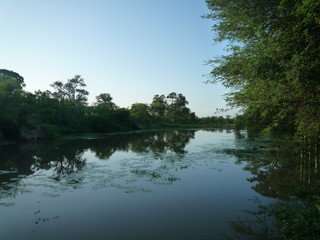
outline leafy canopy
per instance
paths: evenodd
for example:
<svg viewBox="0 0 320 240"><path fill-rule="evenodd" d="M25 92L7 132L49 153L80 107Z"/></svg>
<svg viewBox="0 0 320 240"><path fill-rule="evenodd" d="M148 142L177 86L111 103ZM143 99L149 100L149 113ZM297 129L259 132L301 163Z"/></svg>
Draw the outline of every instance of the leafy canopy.
<svg viewBox="0 0 320 240"><path fill-rule="evenodd" d="M255 127L259 130L267 128L276 131L288 132L292 131L307 135L319 135L320 102L320 1L316 0L211 0L206 0L207 5L211 12L206 17L213 20L212 30L216 33L214 40L218 42L228 41L227 54L210 61L213 67L210 82L214 83L220 82L231 90L227 97L228 102L232 106L242 107L244 111L243 118L244 124L248 127Z"/></svg>

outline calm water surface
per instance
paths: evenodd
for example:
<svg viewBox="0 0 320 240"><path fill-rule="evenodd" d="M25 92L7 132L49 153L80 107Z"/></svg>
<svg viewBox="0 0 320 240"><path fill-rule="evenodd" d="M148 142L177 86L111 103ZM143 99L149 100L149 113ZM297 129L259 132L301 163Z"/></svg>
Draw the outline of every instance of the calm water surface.
<svg viewBox="0 0 320 240"><path fill-rule="evenodd" d="M252 210L256 207L254 201L268 203L275 200L261 195L254 190L255 182L247 180L253 177L250 171L244 170L246 164L231 152L239 150L262 148L263 142L251 143L229 131L223 130L178 131L138 133L115 135L98 138L74 140L42 144L6 145L0 146L0 239L5 240L34 239L106 239L110 240L137 239L142 240L146 239L185 240L223 239L234 234L229 223L240 217L247 217L245 210ZM256 152L252 151L251 156L255 157Z"/></svg>

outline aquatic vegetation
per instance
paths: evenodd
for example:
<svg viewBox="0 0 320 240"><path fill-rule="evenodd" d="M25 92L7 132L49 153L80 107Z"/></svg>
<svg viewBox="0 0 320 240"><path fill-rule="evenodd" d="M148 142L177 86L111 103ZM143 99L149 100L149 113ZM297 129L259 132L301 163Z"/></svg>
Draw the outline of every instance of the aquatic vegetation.
<svg viewBox="0 0 320 240"><path fill-rule="evenodd" d="M266 201L267 205L275 199L285 200L294 195L306 197L311 190L318 196L317 187L311 188L307 181L316 181L316 175L308 175L309 172L314 174L314 169L308 168L309 162L298 165L284 160L290 156L285 151L281 152L269 142L250 144L252 140L235 138L233 133L198 131L207 139L197 142L197 133L194 140L185 146L184 152L165 149L155 152L150 148L156 139L161 138L162 134L141 134L148 139L137 141L146 144L143 148L134 147L135 151L130 151L131 140L139 139L139 134L117 136L118 147L110 140L96 139L55 143L37 151L28 163L32 170L28 175L25 169L3 170L0 175L0 207L8 212L22 210L25 199L30 199L28 204L29 208L24 210L25 216L37 227L35 231L42 231L44 225L50 229L52 220L58 225L66 221L78 221L81 227L81 220L75 219L73 215L85 216L99 226L95 219L96 216L107 222L125 221L130 226L127 217L134 219L133 213L142 216L146 224L151 222L149 213L157 216L151 220L159 225L174 226L170 219L178 223L189 224L187 220L192 216L199 222L199 226L195 225L196 232L205 227L208 236L215 231L210 224L218 225L226 231L231 231L221 222L236 219L230 226L232 230L248 234L234 239L246 239L249 235L253 239L260 237L264 230L255 231L253 227L263 220L269 214L275 216L275 213L262 208L247 218L254 210L251 203L246 203L249 196L258 196ZM101 159L103 146L110 150L109 143L115 151L106 159ZM190 234L193 229L190 225L186 231ZM280 217L289 215L282 213L279 218L279 223L283 222ZM251 209L245 213L241 210L247 207ZM97 228L103 233L106 228ZM307 214L301 216L317 217ZM64 143L69 149L63 148ZM306 188L301 191L301 185ZM228 213L228 219L223 218ZM51 151L56 151L50 156ZM301 219L298 213L297 219Z"/></svg>

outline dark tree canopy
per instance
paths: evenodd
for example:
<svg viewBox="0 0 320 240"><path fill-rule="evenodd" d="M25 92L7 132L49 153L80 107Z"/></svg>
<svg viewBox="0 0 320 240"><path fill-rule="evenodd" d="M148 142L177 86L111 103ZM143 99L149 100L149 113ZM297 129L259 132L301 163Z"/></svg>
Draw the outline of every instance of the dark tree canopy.
<svg viewBox="0 0 320 240"><path fill-rule="evenodd" d="M153 100L150 106L151 106L151 110L154 115L159 118L163 118L164 117L167 106L166 97L163 95L155 95L153 98Z"/></svg>
<svg viewBox="0 0 320 240"><path fill-rule="evenodd" d="M17 73L9 70L4 69L0 69L0 81L8 80L12 79L10 80L16 80L19 84L21 87L21 88L25 86L24 79L24 78Z"/></svg>
<svg viewBox="0 0 320 240"><path fill-rule="evenodd" d="M87 103L87 97L89 93L86 89L85 91L86 84L84 83L84 79L79 75L75 75L75 77L71 79L70 79L65 83L58 81L57 81L50 85L55 89L54 96L62 102L67 101L71 102L74 105L86 105Z"/></svg>
<svg viewBox="0 0 320 240"><path fill-rule="evenodd" d="M111 102L113 98L111 96L109 93L103 93L99 94L96 98L97 102L97 104L106 104Z"/></svg>
<svg viewBox="0 0 320 240"><path fill-rule="evenodd" d="M226 98L231 106L243 107L244 113L242 119L246 126L258 129L268 129L272 131L297 132L303 135L319 136L320 117L320 1L314 0L206 0L210 12L206 17L213 20L213 30L216 34L215 41L228 41L227 54L210 61L213 67L211 74L212 78L209 82L220 82L232 90Z"/></svg>

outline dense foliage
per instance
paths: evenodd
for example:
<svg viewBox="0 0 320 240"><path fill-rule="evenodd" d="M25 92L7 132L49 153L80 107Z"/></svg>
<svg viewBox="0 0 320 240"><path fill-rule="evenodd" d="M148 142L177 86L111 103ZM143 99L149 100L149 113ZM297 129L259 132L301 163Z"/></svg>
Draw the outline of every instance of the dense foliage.
<svg viewBox="0 0 320 240"><path fill-rule="evenodd" d="M212 30L216 32L215 41L220 42L228 42L226 55L218 57L210 62L213 68L209 82L219 82L232 90L227 96L229 105L243 108L243 114L235 119L235 125L239 128L246 128L249 133L269 132L284 135L295 135L300 145L300 151L295 153L295 157L299 156L300 165L295 169L298 175L294 187L305 191L299 194L292 191L289 195L292 199L298 199L298 204L275 205L264 209L262 213L274 216L277 224L277 239L319 239L319 220L320 216L319 201L319 173L318 173L320 141L319 131L320 121L320 1L314 0L206 0L207 5L211 12L206 17L214 21ZM262 171L253 181L260 182L254 187L264 195L270 194L273 188L272 184L278 185L286 178L285 173L292 169L290 165L282 166L279 162L279 152L270 165L270 170L277 169L276 174L267 173ZM265 231L261 236L251 232L250 228L245 228L242 223L234 226L246 235L258 236L250 239L271 239ZM316 190L311 192L298 188L302 183ZM310 169L307 184L305 182L306 169ZM315 176L315 181L311 181L310 175Z"/></svg>
<svg viewBox="0 0 320 240"><path fill-rule="evenodd" d="M79 74L65 82L57 81L50 85L54 89L51 91L37 91L33 93L24 91L24 79L17 73L4 69L0 71L0 138L13 139L20 139L22 129L31 129L37 127L43 130L46 138L54 138L62 135L76 133L101 133L170 126L177 124L217 124L232 123L232 119L223 117L199 118L187 107L188 103L184 95L173 92L168 95L155 95L151 104L139 103L132 104L131 108L121 108L116 105L109 93L101 93L96 97L96 101L91 105L88 104L88 98L89 93L86 89L86 85L83 79Z"/></svg>
<svg viewBox="0 0 320 240"><path fill-rule="evenodd" d="M206 17L214 21L212 29L216 32L215 40L219 42L225 41L229 43L226 55L218 57L210 62L213 66L211 82L220 82L232 90L227 97L230 105L244 108L243 116L238 119L247 129L257 131L266 130L281 133L296 133L300 136L319 138L320 112L320 1L314 0L206 0L208 8L212 11Z"/></svg>

